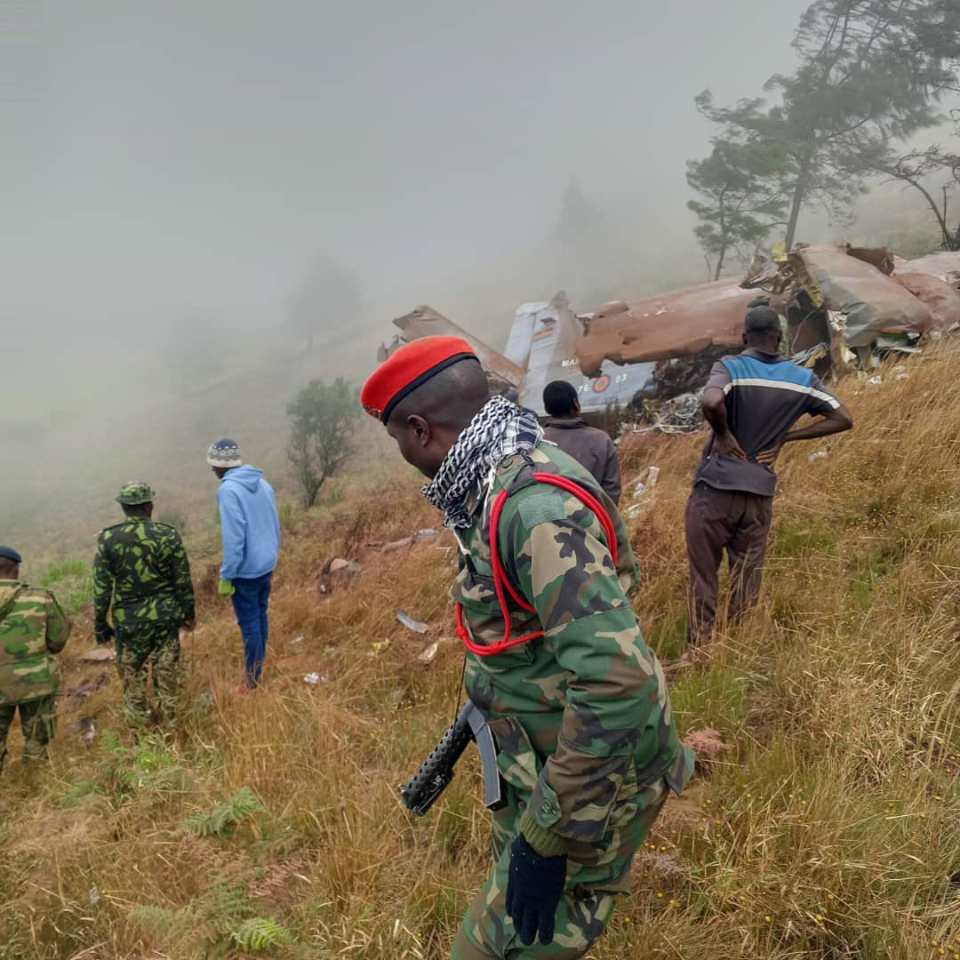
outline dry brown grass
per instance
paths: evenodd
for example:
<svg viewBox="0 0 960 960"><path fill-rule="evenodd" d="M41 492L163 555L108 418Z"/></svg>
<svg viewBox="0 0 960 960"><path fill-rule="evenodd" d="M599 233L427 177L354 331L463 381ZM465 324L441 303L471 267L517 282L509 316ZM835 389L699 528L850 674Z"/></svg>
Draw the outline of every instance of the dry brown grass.
<svg viewBox="0 0 960 960"><path fill-rule="evenodd" d="M429 818L415 821L398 804L396 786L414 769L453 713L461 662L444 589L456 557L446 537L385 555L369 544L394 540L437 522L410 473L393 461L336 507L302 518L288 541L276 588L267 683L254 697L238 697L240 641L228 611L205 587L200 628L186 646L182 728L175 742L124 743L115 681L85 702L65 696L53 764L33 775L13 764L0 796L0 959L245 957L232 935L244 917L275 918L296 940L271 952L278 957L443 958L470 896L487 868L487 830L472 757ZM957 593L960 563L960 357L943 349L913 361L905 381L888 369L879 388L852 379L841 386L859 424L855 433L826 442L829 457L809 464L810 445L787 450L763 605L748 622L723 634L710 663L673 674L674 703L684 729L712 726L732 745L681 801L672 801L633 870L634 889L593 958L875 959L960 956L960 902L950 878L960 867L959 796ZM629 476L656 462L662 471L650 511L630 523L645 575L635 600L651 641L667 660L682 652L684 625L683 507L700 440L632 437L623 447ZM218 836L197 836L183 822L227 802L247 786L265 808ZM322 564L334 554L358 557L364 572L326 595L317 590ZM85 750L74 727L80 713L96 715L100 731L122 731ZM398 608L432 625L425 639L396 623ZM70 659L68 686L91 680L98 670ZM428 665L416 658L432 640L441 640L438 657ZM302 680L311 671L323 677L315 687ZM70 654L89 646L81 635Z"/></svg>

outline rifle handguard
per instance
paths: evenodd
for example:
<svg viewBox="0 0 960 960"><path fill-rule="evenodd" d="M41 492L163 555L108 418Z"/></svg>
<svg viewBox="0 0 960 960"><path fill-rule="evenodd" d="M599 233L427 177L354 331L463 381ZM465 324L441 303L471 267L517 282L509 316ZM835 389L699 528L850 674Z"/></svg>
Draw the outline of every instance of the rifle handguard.
<svg viewBox="0 0 960 960"><path fill-rule="evenodd" d="M453 767L473 737L469 723L462 714L446 731L440 741L416 773L401 789L401 796L406 807L419 816L426 815L434 803L453 778Z"/></svg>
<svg viewBox="0 0 960 960"><path fill-rule="evenodd" d="M472 739L476 741L481 755L484 785L484 801L487 807L494 810L501 808L504 802L497 762L495 741L483 714L472 702L468 702L415 775L401 789L401 797L406 807L419 816L426 814L453 778L454 767Z"/></svg>

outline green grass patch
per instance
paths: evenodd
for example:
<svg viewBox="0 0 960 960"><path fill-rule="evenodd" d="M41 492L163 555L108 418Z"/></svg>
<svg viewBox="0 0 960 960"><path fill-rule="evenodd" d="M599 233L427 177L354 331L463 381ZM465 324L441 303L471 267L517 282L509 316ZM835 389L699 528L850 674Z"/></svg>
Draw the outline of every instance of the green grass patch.
<svg viewBox="0 0 960 960"><path fill-rule="evenodd" d="M68 614L74 614L92 601L93 595L92 565L82 559L63 559L49 566L41 576L39 582L40 586L53 592L60 604Z"/></svg>
<svg viewBox="0 0 960 960"><path fill-rule="evenodd" d="M826 517L785 517L777 526L773 546L773 554L778 557L806 557L812 555L820 555L837 556L837 541L834 528Z"/></svg>
<svg viewBox="0 0 960 960"><path fill-rule="evenodd" d="M60 799L60 806L67 808L82 806L90 797L103 796L104 791L101 785L94 780L82 779L67 786Z"/></svg>
<svg viewBox="0 0 960 960"><path fill-rule="evenodd" d="M748 680L727 668L715 666L700 672L692 673L681 678L672 685L671 698L674 712L682 735L693 729L712 727L726 734L733 734L743 723L747 706Z"/></svg>
<svg viewBox="0 0 960 960"><path fill-rule="evenodd" d="M684 611L664 615L653 622L649 632L649 644L661 659L669 660L678 658L683 652L687 645L688 614Z"/></svg>

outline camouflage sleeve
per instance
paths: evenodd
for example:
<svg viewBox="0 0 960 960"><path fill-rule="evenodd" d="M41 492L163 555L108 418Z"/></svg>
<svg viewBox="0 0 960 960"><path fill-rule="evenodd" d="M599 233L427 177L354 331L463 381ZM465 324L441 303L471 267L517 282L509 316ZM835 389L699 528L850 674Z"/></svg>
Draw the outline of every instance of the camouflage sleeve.
<svg viewBox="0 0 960 960"><path fill-rule="evenodd" d="M49 593L49 601L46 606L46 646L49 653L57 654L61 652L65 646L70 634L72 625L53 595Z"/></svg>
<svg viewBox="0 0 960 960"><path fill-rule="evenodd" d="M109 565L107 551L108 531L104 531L99 538L94 562L93 573L94 629L96 635L100 637L109 626L108 615L112 601L113 587L113 578Z"/></svg>
<svg viewBox="0 0 960 960"><path fill-rule="evenodd" d="M521 522L509 526L517 563L518 586L536 607L547 644L567 682L567 701L555 753L547 760L520 826L528 840L544 855L563 852L573 839L589 842L599 839L625 775L632 767L642 737L659 708L660 682L632 610L592 513L554 494L540 495L519 508Z"/></svg>
<svg viewBox="0 0 960 960"><path fill-rule="evenodd" d="M195 605L194 592L189 562L186 551L181 538L177 534L172 558L176 593L182 612L183 622L193 621L195 615Z"/></svg>

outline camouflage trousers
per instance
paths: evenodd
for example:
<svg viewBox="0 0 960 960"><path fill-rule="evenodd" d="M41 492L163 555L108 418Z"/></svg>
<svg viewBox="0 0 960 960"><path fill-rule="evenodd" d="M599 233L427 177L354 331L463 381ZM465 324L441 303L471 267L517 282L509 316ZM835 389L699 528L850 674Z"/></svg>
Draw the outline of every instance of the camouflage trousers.
<svg viewBox="0 0 960 960"><path fill-rule="evenodd" d="M506 892L509 873L510 846L528 797L507 785L507 806L494 814L493 835L494 867L466 914L452 950L451 960L574 960L585 954L604 931L613 912L615 897L629 890L629 870L634 855L646 838L666 799L668 789L665 781L660 780L650 786L628 790L632 795L619 797L602 840L594 844L575 842L569 852L565 893L557 909L555 939L549 946L536 942L529 947L522 944L506 911Z"/></svg>
<svg viewBox="0 0 960 960"><path fill-rule="evenodd" d="M147 690L151 673L160 722L166 726L172 726L175 720L179 681L179 665L180 653L179 630L177 626L163 625L131 634L125 632L117 637L117 666L123 685L124 709L128 722L135 726L144 726L150 721L150 711Z"/></svg>
<svg viewBox="0 0 960 960"><path fill-rule="evenodd" d="M0 706L0 771L7 754L6 742L9 732L14 723L15 715L19 710L22 733L24 738L23 760L45 760L47 756L47 746L55 733L56 695L52 694L43 697L19 703Z"/></svg>

